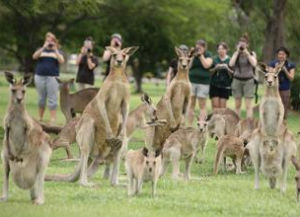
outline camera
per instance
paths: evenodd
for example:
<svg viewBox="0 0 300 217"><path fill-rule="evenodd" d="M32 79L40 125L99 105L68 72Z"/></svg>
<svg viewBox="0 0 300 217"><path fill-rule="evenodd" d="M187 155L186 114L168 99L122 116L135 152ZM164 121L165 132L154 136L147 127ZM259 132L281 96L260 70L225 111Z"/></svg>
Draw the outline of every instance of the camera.
<svg viewBox="0 0 300 217"><path fill-rule="evenodd" d="M244 51L245 48L242 46L240 46L239 49L240 51Z"/></svg>
<svg viewBox="0 0 300 217"><path fill-rule="evenodd" d="M87 53L91 53L92 52L91 48L88 48L87 51Z"/></svg>
<svg viewBox="0 0 300 217"><path fill-rule="evenodd" d="M49 49L51 49L55 46L54 45L53 43L49 43L48 46Z"/></svg>

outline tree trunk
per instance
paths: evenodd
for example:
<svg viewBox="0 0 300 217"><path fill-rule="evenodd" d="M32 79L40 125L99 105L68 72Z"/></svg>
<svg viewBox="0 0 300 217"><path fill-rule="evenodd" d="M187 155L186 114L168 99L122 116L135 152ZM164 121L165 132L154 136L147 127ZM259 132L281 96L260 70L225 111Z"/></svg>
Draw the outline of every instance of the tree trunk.
<svg viewBox="0 0 300 217"><path fill-rule="evenodd" d="M273 11L271 15L272 16L268 16L266 29L265 32L265 42L263 48L263 60L264 62L268 62L273 58L276 51L280 46L284 46L285 43L284 38L284 11L287 1L288 0L274 0L273 3Z"/></svg>
<svg viewBox="0 0 300 217"><path fill-rule="evenodd" d="M133 73L134 79L135 77L136 87L136 93L142 93L143 89L142 91L142 69L140 61L138 58L135 58L133 61L132 67Z"/></svg>

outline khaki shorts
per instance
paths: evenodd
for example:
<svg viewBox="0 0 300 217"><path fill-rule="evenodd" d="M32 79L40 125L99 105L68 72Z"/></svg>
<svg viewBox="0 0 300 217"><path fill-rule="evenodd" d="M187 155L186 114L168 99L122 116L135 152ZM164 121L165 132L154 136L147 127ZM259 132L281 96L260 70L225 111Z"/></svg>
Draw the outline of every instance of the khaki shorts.
<svg viewBox="0 0 300 217"><path fill-rule="evenodd" d="M243 98L241 97L249 98L253 98L255 93L255 86L254 79L247 80L245 81L239 80L234 78L232 82L232 96L235 98Z"/></svg>
<svg viewBox="0 0 300 217"><path fill-rule="evenodd" d="M195 96L197 98L208 98L209 94L210 85L201 84L191 83L192 87L192 96Z"/></svg>

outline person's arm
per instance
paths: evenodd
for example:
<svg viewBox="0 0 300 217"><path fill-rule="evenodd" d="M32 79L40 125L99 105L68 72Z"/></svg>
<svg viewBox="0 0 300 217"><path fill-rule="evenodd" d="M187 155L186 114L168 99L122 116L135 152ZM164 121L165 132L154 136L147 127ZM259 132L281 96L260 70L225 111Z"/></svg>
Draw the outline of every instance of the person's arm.
<svg viewBox="0 0 300 217"><path fill-rule="evenodd" d="M248 50L245 50L245 52L250 63L253 67L256 67L257 63L256 55L255 52L252 52L252 56Z"/></svg>
<svg viewBox="0 0 300 217"><path fill-rule="evenodd" d="M102 60L105 62L109 60L110 60L111 56L111 52L109 50L105 50L102 57Z"/></svg>
<svg viewBox="0 0 300 217"><path fill-rule="evenodd" d="M236 63L239 53L238 51L235 51L231 58L229 62L229 66L232 67L234 67Z"/></svg>
<svg viewBox="0 0 300 217"><path fill-rule="evenodd" d="M169 86L171 82L171 78L173 73L174 73L174 71L172 67L169 67L167 74L166 81L167 86Z"/></svg>
<svg viewBox="0 0 300 217"><path fill-rule="evenodd" d="M32 57L34 60L37 60L40 56L43 51L48 45L49 43L46 41L45 41L42 47L35 51Z"/></svg>
<svg viewBox="0 0 300 217"><path fill-rule="evenodd" d="M96 67L96 65L93 61L92 58L94 57L88 57L87 60L88 67L91 71L92 70Z"/></svg>
<svg viewBox="0 0 300 217"><path fill-rule="evenodd" d="M210 68L213 62L213 59L210 57L205 57L203 54L199 56L199 58L204 68L206 69Z"/></svg>
<svg viewBox="0 0 300 217"><path fill-rule="evenodd" d="M58 49L55 49L55 53L57 57L57 59L60 64L64 63L64 58L62 54L60 53Z"/></svg>
<svg viewBox="0 0 300 217"><path fill-rule="evenodd" d="M84 47L81 48L81 53L77 56L76 63L76 65L79 65L81 63L82 59L82 58L86 53L86 48Z"/></svg>
<svg viewBox="0 0 300 217"><path fill-rule="evenodd" d="M286 67L285 68L284 66L283 71L289 80L292 81L294 80L295 72L295 68L293 68L288 71Z"/></svg>

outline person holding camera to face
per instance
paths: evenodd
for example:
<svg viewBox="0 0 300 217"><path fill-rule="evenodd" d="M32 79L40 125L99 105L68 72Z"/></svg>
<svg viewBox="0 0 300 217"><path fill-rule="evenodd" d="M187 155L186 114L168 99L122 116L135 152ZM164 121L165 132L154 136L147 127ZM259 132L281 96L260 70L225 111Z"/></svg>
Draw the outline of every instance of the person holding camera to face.
<svg viewBox="0 0 300 217"><path fill-rule="evenodd" d="M247 34L244 34L240 39L237 45L236 50L230 59L229 66L234 68L232 87L232 94L235 99L235 109L238 115L240 115L240 113L242 102L242 98L244 98L245 102L247 118L252 118L253 116L252 100L253 100L255 92L255 82L254 78L255 74L255 69L257 62L256 56L255 52L248 50L249 44L249 39Z"/></svg>
<svg viewBox="0 0 300 217"><path fill-rule="evenodd" d="M78 71L77 73L76 82L78 85L79 90L89 87L94 85L94 77L95 77L94 73L94 69L97 67L98 63L96 56L94 56L93 51L94 43L91 37L88 37L84 42L83 47L82 45L81 51L77 58L76 64L78 65Z"/></svg>
<svg viewBox="0 0 300 217"><path fill-rule="evenodd" d="M59 76L59 65L64 63L64 58L61 51L59 49L60 47L59 42L54 34L50 32L48 32L45 37L45 41L42 47L35 51L35 52L32 56L34 60L37 60L35 71L35 75L34 79L38 94L39 100L38 105L39 103L39 119L41 120L43 119L46 103L47 98L48 100L48 107L50 111L51 123L55 123L56 119L57 98L58 92L58 84L55 78Z"/></svg>
<svg viewBox="0 0 300 217"><path fill-rule="evenodd" d="M111 37L110 46L116 48L120 50L122 49L122 36L120 34L116 33L114 33ZM104 79L105 79L109 73L110 69L110 65L111 53L109 50L105 50L102 57L102 60L107 63L106 72L105 70Z"/></svg>
<svg viewBox="0 0 300 217"><path fill-rule="evenodd" d="M206 120L206 101L209 95L210 83L211 77L211 73L209 70L213 62L211 53L207 51L207 43L203 40L197 40L194 51L194 58L190 69L189 76L191 82L192 88L192 94L190 103L189 107L188 118L189 125L192 125L194 117L194 113L196 101L198 101L200 112L199 120Z"/></svg>

